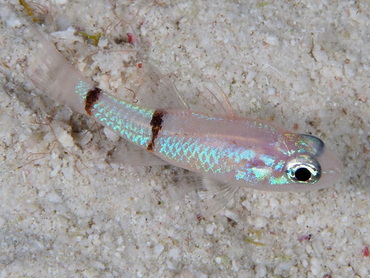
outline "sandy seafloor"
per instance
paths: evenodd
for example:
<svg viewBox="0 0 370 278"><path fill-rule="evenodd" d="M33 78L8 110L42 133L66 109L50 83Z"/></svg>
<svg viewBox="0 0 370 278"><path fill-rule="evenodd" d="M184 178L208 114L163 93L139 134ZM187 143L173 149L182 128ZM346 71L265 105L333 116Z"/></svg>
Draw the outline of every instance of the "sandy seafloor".
<svg viewBox="0 0 370 278"><path fill-rule="evenodd" d="M142 62L149 62L168 74L187 100L196 102L197 89L205 88L215 80L229 97L231 103L240 115L267 120L299 132L313 134L323 139L328 147L338 154L344 165L343 177L333 185L323 190L304 193L271 193L244 188L238 191L234 200L214 217L198 220L200 198L194 193L174 202L170 196L171 173L177 170L170 167L135 167L107 161L108 155L121 141L103 128L97 128L92 120L78 114L40 94L24 75L32 41L17 17L26 15L18 0L1 1L0 94L1 181L0 191L0 277L369 277L370 259L365 249L370 248L369 118L370 114L370 1L130 1L49 1L35 1L48 7L49 15L44 18L44 26L37 25L62 52L64 56L103 89L114 94L121 92L135 72L135 53L114 51L134 48L127 41L126 33L133 31L123 23L113 30L113 26L123 19L131 23L140 42L138 46L146 56ZM65 32L69 25L93 35L108 30L97 46L73 31ZM36 18L41 21L41 9L31 3ZM36 124L50 120L52 126ZM64 147L55 141L54 133Z"/></svg>

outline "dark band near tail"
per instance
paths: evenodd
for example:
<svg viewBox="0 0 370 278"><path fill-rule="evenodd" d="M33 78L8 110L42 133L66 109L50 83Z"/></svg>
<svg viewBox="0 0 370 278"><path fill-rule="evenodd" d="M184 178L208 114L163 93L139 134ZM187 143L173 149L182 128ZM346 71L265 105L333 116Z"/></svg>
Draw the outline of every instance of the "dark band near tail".
<svg viewBox="0 0 370 278"><path fill-rule="evenodd" d="M161 130L163 121L163 117L165 113L163 110L156 110L153 114L150 124L152 128L152 132L151 141L148 145L147 150L149 151L153 151L154 147L154 142L157 137L160 130Z"/></svg>
<svg viewBox="0 0 370 278"><path fill-rule="evenodd" d="M91 116L91 111L94 105L98 100L99 96L101 92L101 89L94 87L94 88L87 92L85 102L85 110L88 115Z"/></svg>

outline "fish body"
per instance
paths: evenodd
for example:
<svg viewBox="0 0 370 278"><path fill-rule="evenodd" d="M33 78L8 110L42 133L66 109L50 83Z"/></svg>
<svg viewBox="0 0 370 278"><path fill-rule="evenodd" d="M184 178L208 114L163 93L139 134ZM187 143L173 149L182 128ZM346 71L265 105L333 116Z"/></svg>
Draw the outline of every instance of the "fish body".
<svg viewBox="0 0 370 278"><path fill-rule="evenodd" d="M264 121L252 119L211 115L199 113L188 110L173 110L151 109L127 103L102 92L91 110L91 117L114 131L127 140L136 144L157 156L168 163L208 177L224 183L253 188L258 190L281 191L306 191L312 189L320 189L337 178L335 174L339 171L340 162L327 151L322 141L314 136L291 133L286 129ZM305 181L292 180L288 175L288 169L289 161L294 161L297 157L306 158L307 162L316 163L311 170L321 177L315 177L313 172ZM337 163L336 168L328 169L323 163Z"/></svg>
<svg viewBox="0 0 370 278"><path fill-rule="evenodd" d="M340 160L326 148L322 140L311 135L292 133L287 129L265 121L207 112L196 112L181 106L159 105L155 107L148 107L135 103L129 103L108 94L97 88L76 69L69 64L55 48L34 26L30 26L34 33L39 45L33 65L29 69L31 79L36 86L47 93L51 97L78 112L86 114L126 139L167 164L183 168L227 186L233 192L240 187L249 187L257 190L298 192L324 188L338 180L342 167Z"/></svg>

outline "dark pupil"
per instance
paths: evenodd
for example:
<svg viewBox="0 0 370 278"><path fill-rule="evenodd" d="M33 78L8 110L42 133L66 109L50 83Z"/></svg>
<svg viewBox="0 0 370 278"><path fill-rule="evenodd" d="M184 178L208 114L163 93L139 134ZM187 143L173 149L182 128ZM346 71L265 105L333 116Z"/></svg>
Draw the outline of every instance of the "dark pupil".
<svg viewBox="0 0 370 278"><path fill-rule="evenodd" d="M295 172L295 178L299 181L308 181L311 177L311 172L306 168L298 168Z"/></svg>

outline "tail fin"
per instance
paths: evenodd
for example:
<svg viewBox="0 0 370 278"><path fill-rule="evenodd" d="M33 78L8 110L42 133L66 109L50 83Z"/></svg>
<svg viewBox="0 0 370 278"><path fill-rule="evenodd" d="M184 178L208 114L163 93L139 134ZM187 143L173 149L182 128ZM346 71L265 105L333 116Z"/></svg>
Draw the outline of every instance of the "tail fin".
<svg viewBox="0 0 370 278"><path fill-rule="evenodd" d="M29 60L29 65L26 73L33 82L35 86L47 94L52 98L79 113L86 114L85 109L85 97L88 91L94 88L93 83L85 78L82 74L67 61L46 38L43 34L39 31L30 23L26 23L37 41L37 48L33 53Z"/></svg>

